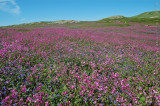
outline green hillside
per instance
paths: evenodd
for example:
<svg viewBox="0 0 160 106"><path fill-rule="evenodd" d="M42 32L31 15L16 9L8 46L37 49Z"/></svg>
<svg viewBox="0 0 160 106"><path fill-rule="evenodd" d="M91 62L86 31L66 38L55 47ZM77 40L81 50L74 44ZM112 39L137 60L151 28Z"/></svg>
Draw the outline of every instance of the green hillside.
<svg viewBox="0 0 160 106"><path fill-rule="evenodd" d="M160 18L160 11L150 11L152 12L146 12L132 17L135 18Z"/></svg>
<svg viewBox="0 0 160 106"><path fill-rule="evenodd" d="M151 12L146 12L132 17L128 17L120 16L119 14L119 17L115 16L110 17L99 20L99 22L113 23L114 22L121 22L126 23L131 22L146 23L158 23L156 22L160 23L160 11L153 11ZM118 18L115 18L116 17Z"/></svg>

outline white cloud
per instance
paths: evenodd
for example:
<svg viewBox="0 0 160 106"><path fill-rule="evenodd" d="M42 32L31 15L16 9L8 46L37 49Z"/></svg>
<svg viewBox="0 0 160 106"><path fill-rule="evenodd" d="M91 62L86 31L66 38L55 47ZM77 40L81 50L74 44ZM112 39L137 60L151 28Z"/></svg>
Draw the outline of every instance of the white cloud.
<svg viewBox="0 0 160 106"><path fill-rule="evenodd" d="M20 7L16 4L15 0L0 0L0 10L11 13L16 14L20 14Z"/></svg>
<svg viewBox="0 0 160 106"><path fill-rule="evenodd" d="M22 18L21 21L27 20L26 19L26 18Z"/></svg>

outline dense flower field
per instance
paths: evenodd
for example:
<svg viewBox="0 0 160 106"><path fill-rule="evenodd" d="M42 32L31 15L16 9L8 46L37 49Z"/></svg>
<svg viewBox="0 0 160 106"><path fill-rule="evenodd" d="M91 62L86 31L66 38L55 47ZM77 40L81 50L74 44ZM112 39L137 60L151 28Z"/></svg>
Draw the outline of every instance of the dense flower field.
<svg viewBox="0 0 160 106"><path fill-rule="evenodd" d="M34 28L30 29L24 28L0 28L0 105L5 106L32 105L36 106L45 105L45 106L56 105L62 106L63 105L97 105L101 106L108 105L129 106L140 105L152 105L156 106L160 105L160 45L159 47L160 39L160 34L156 29L160 30L160 28L145 26L141 26L137 24L127 27L114 27L94 28L76 29L54 28Z"/></svg>

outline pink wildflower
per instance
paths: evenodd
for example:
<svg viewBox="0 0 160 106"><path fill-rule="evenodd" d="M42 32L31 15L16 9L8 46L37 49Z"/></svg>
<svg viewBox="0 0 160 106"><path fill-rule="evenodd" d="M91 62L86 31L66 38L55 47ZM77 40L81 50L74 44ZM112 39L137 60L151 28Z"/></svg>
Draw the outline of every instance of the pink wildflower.
<svg viewBox="0 0 160 106"><path fill-rule="evenodd" d="M114 89L110 92L113 94L116 90L116 88L112 88Z"/></svg>
<svg viewBox="0 0 160 106"><path fill-rule="evenodd" d="M81 93L79 93L82 97L84 94L80 92Z"/></svg>
<svg viewBox="0 0 160 106"><path fill-rule="evenodd" d="M31 97L27 97L27 100L31 103L32 102L32 98Z"/></svg>
<svg viewBox="0 0 160 106"><path fill-rule="evenodd" d="M22 92L26 92L26 86L24 85L22 89Z"/></svg>
<svg viewBox="0 0 160 106"><path fill-rule="evenodd" d="M45 106L48 106L48 103L50 102L46 101L45 104Z"/></svg>
<svg viewBox="0 0 160 106"><path fill-rule="evenodd" d="M71 85L71 89L74 89L76 87L73 85Z"/></svg>
<svg viewBox="0 0 160 106"><path fill-rule="evenodd" d="M64 90L63 95L65 95L69 92L65 91Z"/></svg>
<svg viewBox="0 0 160 106"><path fill-rule="evenodd" d="M41 84L43 83L39 83L39 86L43 85Z"/></svg>
<svg viewBox="0 0 160 106"><path fill-rule="evenodd" d="M94 104L98 103L96 102L98 101L94 101Z"/></svg>
<svg viewBox="0 0 160 106"><path fill-rule="evenodd" d="M37 91L41 90L41 89L40 85L38 88L37 86Z"/></svg>

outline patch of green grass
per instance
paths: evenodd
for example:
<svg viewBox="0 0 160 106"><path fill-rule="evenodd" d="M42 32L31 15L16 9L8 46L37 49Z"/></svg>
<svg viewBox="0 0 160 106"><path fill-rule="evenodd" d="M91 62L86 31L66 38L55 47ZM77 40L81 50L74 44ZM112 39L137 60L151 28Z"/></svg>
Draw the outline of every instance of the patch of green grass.
<svg viewBox="0 0 160 106"><path fill-rule="evenodd" d="M13 29L16 31L24 31L22 32L32 31L32 29Z"/></svg>
<svg viewBox="0 0 160 106"><path fill-rule="evenodd" d="M77 27L67 27L72 29L73 28L78 28L91 27L96 27L94 28L99 27L125 27L130 26L128 23L124 24L120 24L110 23L106 23L102 24L104 23L100 24L102 23L96 24L96 22L94 26L94 24L90 25L92 24L87 24L83 25L85 24L81 25L82 24L75 26Z"/></svg>
<svg viewBox="0 0 160 106"><path fill-rule="evenodd" d="M108 18L100 20L99 22L112 23L116 22L120 22L127 23L132 22L145 23L160 23L160 18L137 18L129 17L129 18L115 19L106 19Z"/></svg>

